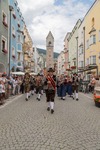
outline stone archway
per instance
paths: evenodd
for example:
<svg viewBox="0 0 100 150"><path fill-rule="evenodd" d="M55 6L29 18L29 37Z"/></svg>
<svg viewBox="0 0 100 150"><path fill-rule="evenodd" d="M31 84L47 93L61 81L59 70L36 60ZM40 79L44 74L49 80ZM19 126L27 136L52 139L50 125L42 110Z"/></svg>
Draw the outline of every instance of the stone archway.
<svg viewBox="0 0 100 150"><path fill-rule="evenodd" d="M0 64L0 71L1 73L5 72L5 67L1 62Z"/></svg>

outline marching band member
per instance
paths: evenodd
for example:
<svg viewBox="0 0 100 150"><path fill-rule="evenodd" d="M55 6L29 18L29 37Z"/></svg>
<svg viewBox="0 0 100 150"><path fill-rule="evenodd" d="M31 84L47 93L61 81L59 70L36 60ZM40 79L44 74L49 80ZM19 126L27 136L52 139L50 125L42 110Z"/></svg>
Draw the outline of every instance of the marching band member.
<svg viewBox="0 0 100 150"><path fill-rule="evenodd" d="M45 80L44 84L45 86L45 91L48 104L47 112L48 110L49 112L51 108L51 114L55 113L54 112L54 103L56 88L56 82L55 84L56 78L53 74L54 70L51 68L49 68L48 73Z"/></svg>
<svg viewBox="0 0 100 150"><path fill-rule="evenodd" d="M31 75L30 82L31 94L34 95L35 82L34 76L33 78Z"/></svg>
<svg viewBox="0 0 100 150"><path fill-rule="evenodd" d="M27 71L27 73L25 73L24 79L24 83L26 96L26 100L27 102L30 95L30 75Z"/></svg>
<svg viewBox="0 0 100 150"><path fill-rule="evenodd" d="M72 83L73 95L73 99L75 99L76 98L77 102L79 100L78 97L78 88L79 84L78 77L76 73L74 73L72 79Z"/></svg>
<svg viewBox="0 0 100 150"><path fill-rule="evenodd" d="M35 82L36 82L36 94L38 94L37 100L40 101L41 97L41 93L43 82L41 78L41 76L42 75L38 74Z"/></svg>

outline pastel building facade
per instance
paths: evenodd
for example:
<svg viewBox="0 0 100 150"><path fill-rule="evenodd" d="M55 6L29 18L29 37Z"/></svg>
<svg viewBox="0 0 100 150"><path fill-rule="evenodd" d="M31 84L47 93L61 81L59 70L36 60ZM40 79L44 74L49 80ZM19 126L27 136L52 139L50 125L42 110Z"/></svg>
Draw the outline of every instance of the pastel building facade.
<svg viewBox="0 0 100 150"><path fill-rule="evenodd" d="M85 48L85 65L86 67L85 68L87 73L89 70L90 74L96 75L100 75L100 20L99 22L100 18L100 0L96 0L89 10L84 18L85 26L85 45L86 43Z"/></svg>
<svg viewBox="0 0 100 150"><path fill-rule="evenodd" d="M78 71L79 73L84 74L83 69L84 71L85 63L85 24L84 19L82 23L79 27L78 32Z"/></svg>
<svg viewBox="0 0 100 150"><path fill-rule="evenodd" d="M24 71L27 72L33 72L34 70L34 61L35 57L34 59L34 53L35 49L33 48L33 44L32 39L26 26L25 24L24 29L24 37L23 50L24 56L23 54L24 60Z"/></svg>
<svg viewBox="0 0 100 150"><path fill-rule="evenodd" d="M9 25L9 20L8 5L8 0L0 0L0 72L7 72L7 70L9 63L8 65L9 50L9 42L8 37L9 39L8 35L9 37L8 33Z"/></svg>
<svg viewBox="0 0 100 150"><path fill-rule="evenodd" d="M24 28L25 22L24 24L24 19L21 12L19 6L18 8L18 4L16 0L9 0L9 4L12 9L12 10L9 9L10 14L9 17L9 21L10 19L9 26L12 27L8 29L11 29L8 31L12 34L8 34L11 36L9 37L10 43L8 44L12 45L10 47L10 70L13 71L23 71L23 48L22 50L24 39Z"/></svg>
<svg viewBox="0 0 100 150"><path fill-rule="evenodd" d="M68 39L70 35L70 32L66 34L68 35L65 36L64 42L64 46L65 58L65 69L68 69L69 67L69 50Z"/></svg>
<svg viewBox="0 0 100 150"><path fill-rule="evenodd" d="M74 72L78 72L78 29L81 23L81 20L79 19L73 29L68 38L68 42L69 54L69 65L73 73Z"/></svg>

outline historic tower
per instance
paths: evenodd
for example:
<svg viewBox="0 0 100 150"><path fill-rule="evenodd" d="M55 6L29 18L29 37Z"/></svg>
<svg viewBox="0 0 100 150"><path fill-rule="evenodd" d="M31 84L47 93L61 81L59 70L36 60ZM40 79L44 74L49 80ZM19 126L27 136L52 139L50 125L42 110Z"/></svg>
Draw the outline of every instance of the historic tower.
<svg viewBox="0 0 100 150"><path fill-rule="evenodd" d="M53 69L54 67L54 38L51 32L51 30L46 38L46 68L48 69L52 67Z"/></svg>

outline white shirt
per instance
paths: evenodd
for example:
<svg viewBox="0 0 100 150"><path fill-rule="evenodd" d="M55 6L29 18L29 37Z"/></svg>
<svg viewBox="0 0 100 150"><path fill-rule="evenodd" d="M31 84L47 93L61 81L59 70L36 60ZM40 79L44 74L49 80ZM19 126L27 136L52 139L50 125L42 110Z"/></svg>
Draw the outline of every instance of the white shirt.
<svg viewBox="0 0 100 150"><path fill-rule="evenodd" d="M2 93L3 89L3 85L1 83L0 85L0 93Z"/></svg>

